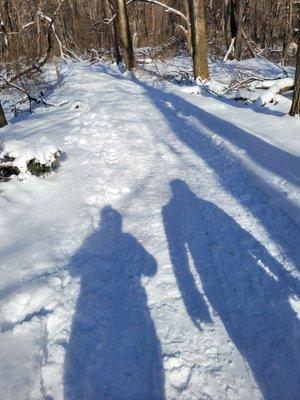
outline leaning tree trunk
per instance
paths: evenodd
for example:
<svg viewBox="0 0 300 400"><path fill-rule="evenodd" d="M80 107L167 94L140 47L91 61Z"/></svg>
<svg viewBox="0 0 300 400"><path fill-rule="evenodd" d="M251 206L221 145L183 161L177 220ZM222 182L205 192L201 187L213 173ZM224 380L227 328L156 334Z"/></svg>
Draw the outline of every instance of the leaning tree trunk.
<svg viewBox="0 0 300 400"><path fill-rule="evenodd" d="M290 116L300 115L300 32L298 32L299 36L298 40L297 59L297 63L295 79L295 84L294 89L292 106L290 112ZM299 27L300 25L300 17L299 19ZM299 6L299 11L300 9L300 4Z"/></svg>
<svg viewBox="0 0 300 400"><path fill-rule="evenodd" d="M6 125L7 125L7 121L2 107L1 100L0 102L0 128L1 128Z"/></svg>
<svg viewBox="0 0 300 400"><path fill-rule="evenodd" d="M202 80L208 80L210 77L209 72L207 51L206 32L206 28L204 10L204 0L189 0L189 14L190 18L191 34L193 53L193 71L195 79L199 78Z"/></svg>
<svg viewBox="0 0 300 400"><path fill-rule="evenodd" d="M118 16L119 20L120 40L124 55L124 61L126 70L132 70L136 66L133 48L130 27L128 17L126 4L126 0L118 0Z"/></svg>

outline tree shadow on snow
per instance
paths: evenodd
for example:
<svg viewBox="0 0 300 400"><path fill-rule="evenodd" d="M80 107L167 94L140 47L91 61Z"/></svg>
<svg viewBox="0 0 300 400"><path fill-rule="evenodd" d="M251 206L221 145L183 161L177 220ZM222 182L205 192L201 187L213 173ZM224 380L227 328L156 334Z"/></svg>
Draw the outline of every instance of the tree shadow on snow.
<svg viewBox="0 0 300 400"><path fill-rule="evenodd" d="M162 211L172 264L187 311L194 324L200 328L202 323L211 323L211 318L203 296L197 288L192 274L189 260L192 260L195 269L201 279L203 291L206 299L221 320L231 339L248 364L266 400L296 400L300 392L300 323L289 302L289 297L300 293L299 285L256 239L243 229L229 216L214 204L198 198L182 180L173 180L171 184L172 198Z"/></svg>
<svg viewBox="0 0 300 400"><path fill-rule="evenodd" d="M222 103L228 104L229 106L241 109L250 109L254 112L261 114L273 116L278 117L283 117L286 115L284 112L277 110L269 108L271 104L271 103L264 106L257 105L255 102L249 102L246 100L242 100L231 98L227 98L224 96L219 96L216 94L206 91L202 91L202 95L213 99Z"/></svg>
<svg viewBox="0 0 300 400"><path fill-rule="evenodd" d="M212 138L205 131L215 132L236 146L240 151L245 152L250 159L258 165L297 186L300 182L299 169L299 158L280 149L245 131L234 124L223 120L214 115L209 113L187 101L183 98L173 93L168 93L148 85L136 79L135 83L144 89L147 96L166 119L173 133L213 169L217 175L222 186L228 191L262 223L270 235L280 246L293 263L299 268L300 246L300 240L299 229L293 224L281 213L276 214L281 218L276 218L269 205L266 214L266 207L258 207L257 204L266 204L259 192L253 188L249 190L247 174L252 174L255 181L259 182L265 187L270 199L277 199L280 195L274 187L269 184L254 172L246 172L245 168L241 168L240 159L225 148L216 144ZM286 209L290 209L293 214L297 216L300 210L288 198L283 199Z"/></svg>
<svg viewBox="0 0 300 400"><path fill-rule="evenodd" d="M120 214L109 206L102 209L100 228L87 238L82 247L71 259L70 270L72 276L81 278L81 285L65 360L64 383L64 400L100 400L104 399L119 400L164 400L164 379L160 344L148 309L146 292L141 284L141 275L154 276L157 270L156 261L132 235L122 232L122 219Z"/></svg>
<svg viewBox="0 0 300 400"><path fill-rule="evenodd" d="M219 95L209 91L204 90L201 92L202 96L208 97L220 102L223 104L227 104L232 107L243 109L252 109L252 111L262 114L275 116L278 117L282 117L286 115L285 113L278 110L273 110L269 108L269 104L263 107L250 102L246 100L230 98L225 96ZM146 69L146 73L151 76L159 80L160 81L167 80L180 87L189 86L184 84L174 81L174 73L168 74L162 74L152 70Z"/></svg>

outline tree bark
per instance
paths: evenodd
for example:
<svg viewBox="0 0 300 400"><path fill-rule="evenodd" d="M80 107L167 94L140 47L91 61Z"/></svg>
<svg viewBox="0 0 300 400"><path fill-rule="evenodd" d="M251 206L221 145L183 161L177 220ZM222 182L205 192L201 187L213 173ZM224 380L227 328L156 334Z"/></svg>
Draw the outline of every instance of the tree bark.
<svg viewBox="0 0 300 400"><path fill-rule="evenodd" d="M284 38L283 46L282 65L285 65L285 62L288 54L291 36L292 31L293 13L293 0L287 0L288 2L287 6L288 8L287 18L286 27Z"/></svg>
<svg viewBox="0 0 300 400"><path fill-rule="evenodd" d="M235 50L235 56L237 60L241 60L242 52L242 41L243 37L242 34L243 24L243 20L245 8L245 4L244 0L239 0L236 6L236 29Z"/></svg>
<svg viewBox="0 0 300 400"><path fill-rule="evenodd" d="M247 3L247 0L224 0L224 29L226 45L228 50L232 43L233 38L235 46L233 50L234 56L237 60L240 60L242 55L243 28L243 20L246 7Z"/></svg>
<svg viewBox="0 0 300 400"><path fill-rule="evenodd" d="M113 23L113 28L112 26L113 32L114 51L115 53L116 63L119 64L122 62L122 57L120 52L119 41L118 22L116 18L114 18L113 19L114 11L114 7L115 3L113 3L109 0L106 0L107 11L109 18L113 18L112 25Z"/></svg>
<svg viewBox="0 0 300 400"><path fill-rule="evenodd" d="M297 64L296 69L295 82L293 96L293 100L291 108L290 113L291 116L300 115L300 31L298 31L298 39L297 60ZM300 28L300 5L298 5L299 9L298 13L299 13L298 19L299 21L299 30Z"/></svg>
<svg viewBox="0 0 300 400"><path fill-rule="evenodd" d="M199 78L202 80L208 80L210 77L209 72L207 50L206 32L206 28L204 10L204 0L188 0L189 10L191 31L191 35L193 52L193 71L195 79Z"/></svg>
<svg viewBox="0 0 300 400"><path fill-rule="evenodd" d="M230 0L224 0L224 28L225 38L227 50L229 49L232 43L232 41L235 37L235 33L233 36L232 27L232 1Z"/></svg>
<svg viewBox="0 0 300 400"><path fill-rule="evenodd" d="M37 30L36 41L37 49L36 54L37 58L40 58L41 54L42 40L42 34L41 21L39 15L36 15L36 24ZM37 10L40 11L40 0L37 0Z"/></svg>
<svg viewBox="0 0 300 400"><path fill-rule="evenodd" d="M190 11L189 0L185 0L185 4L187 17L188 18L187 25L187 47L191 55L193 54L192 38L191 27L191 22Z"/></svg>
<svg viewBox="0 0 300 400"><path fill-rule="evenodd" d="M130 71L137 66L136 65L133 48L130 27L128 17L126 4L126 0L118 0L118 16L119 22L120 40L122 48L124 53L124 57L125 69Z"/></svg>
<svg viewBox="0 0 300 400"><path fill-rule="evenodd" d="M113 34L114 46L116 61L117 64L120 64L122 61L122 56L120 52L119 41L118 23L117 19L114 19L113 22Z"/></svg>
<svg viewBox="0 0 300 400"><path fill-rule="evenodd" d="M0 128L5 127L3 126L7 125L7 121L5 116L1 102L0 100Z"/></svg>

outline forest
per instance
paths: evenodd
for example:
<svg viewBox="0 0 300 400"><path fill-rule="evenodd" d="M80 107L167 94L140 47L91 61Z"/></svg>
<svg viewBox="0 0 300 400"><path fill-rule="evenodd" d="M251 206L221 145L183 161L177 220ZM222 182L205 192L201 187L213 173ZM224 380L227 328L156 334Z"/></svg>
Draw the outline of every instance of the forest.
<svg viewBox="0 0 300 400"><path fill-rule="evenodd" d="M239 60L258 57L262 57L284 65L295 65L297 59L299 65L299 51L297 56L299 29L299 1L291 0L251 0L206 0L193 2L188 0L169 0L165 1L151 0L130 0L124 3L113 0L90 1L80 0L46 1L38 0L2 0L1 5L1 49L2 87L8 87L9 83L36 73L43 64L53 58L77 60L81 57L115 60L118 64L125 58L126 69L136 66L133 49L162 47L159 52L155 51L155 56L166 57L180 49L188 51L193 56L194 78L209 79L208 56L226 59L233 58ZM290 115L299 114L299 78L297 73L295 97ZM126 61L129 52L131 60Z"/></svg>

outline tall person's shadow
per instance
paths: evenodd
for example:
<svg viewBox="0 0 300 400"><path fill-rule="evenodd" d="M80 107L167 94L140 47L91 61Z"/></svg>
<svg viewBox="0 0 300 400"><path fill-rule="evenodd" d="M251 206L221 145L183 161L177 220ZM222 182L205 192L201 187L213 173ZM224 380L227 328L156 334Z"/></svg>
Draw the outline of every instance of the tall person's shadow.
<svg viewBox="0 0 300 400"><path fill-rule="evenodd" d="M80 292L73 320L70 338L65 358L64 375L64 400L141 400L164 400L164 379L160 344L148 309L146 292L141 284L141 275L154 276L157 270L156 261L132 235L122 232L122 219L120 214L109 206L102 209L100 228L86 240L81 248L72 258L70 264L71 275L81 277Z"/></svg>
<svg viewBox="0 0 300 400"><path fill-rule="evenodd" d="M216 205L198 198L183 181L175 180L171 182L172 198L162 211L172 264L187 311L195 325L200 328L203 324L212 322L207 305L207 301L221 320L235 346L248 363L265 399L270 400L300 400L300 326L299 321L289 302L290 296L299 295L299 284L268 252L265 247ZM189 261L188 253L190 253L196 271L200 277L206 301L196 285Z"/></svg>

